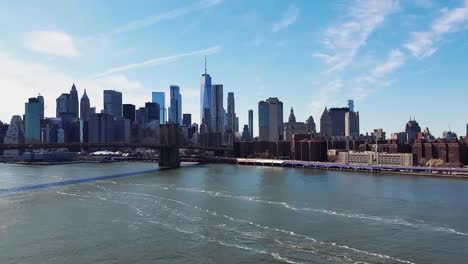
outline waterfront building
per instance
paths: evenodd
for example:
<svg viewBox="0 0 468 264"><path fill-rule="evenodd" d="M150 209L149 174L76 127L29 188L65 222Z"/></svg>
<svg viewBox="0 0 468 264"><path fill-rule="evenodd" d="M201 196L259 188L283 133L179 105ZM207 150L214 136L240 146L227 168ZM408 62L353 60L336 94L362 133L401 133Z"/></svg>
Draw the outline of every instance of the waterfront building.
<svg viewBox="0 0 468 264"><path fill-rule="evenodd" d="M6 144L20 144L24 143L24 131L23 122L21 116L17 115L16 115L11 118L10 124L7 130L3 141L5 145ZM16 149L12 150L4 150L3 156L13 157L17 157L22 154L22 150L19 150Z"/></svg>
<svg viewBox="0 0 468 264"><path fill-rule="evenodd" d="M187 113L183 114L183 122L182 120L183 125L190 126L192 125L192 119L191 114Z"/></svg>
<svg viewBox="0 0 468 264"><path fill-rule="evenodd" d="M119 118L117 117L122 117L122 93L114 90L104 90L104 112L110 114L114 115L114 117Z"/></svg>
<svg viewBox="0 0 468 264"><path fill-rule="evenodd" d="M291 141L293 133L294 134L304 134L308 133L307 124L302 122L297 122L295 117L293 108L291 106L290 114L288 120L288 122L284 123L284 140L287 141Z"/></svg>
<svg viewBox="0 0 468 264"><path fill-rule="evenodd" d="M81 119L86 121L87 120L89 115L92 114L91 110L90 101L88 97L85 89L81 99L80 102L80 117Z"/></svg>
<svg viewBox="0 0 468 264"><path fill-rule="evenodd" d="M253 139L254 126L253 125L253 114L254 116L253 110L249 110L248 113L248 127L250 134L250 138Z"/></svg>
<svg viewBox="0 0 468 264"><path fill-rule="evenodd" d="M338 152L338 159L340 163L349 164L375 165L392 166L413 166L413 162L414 158L412 153L384 153L371 151L361 152L355 152L352 151L348 152Z"/></svg>
<svg viewBox="0 0 468 264"><path fill-rule="evenodd" d="M226 116L227 126L226 128L227 132L232 132L230 133L237 132L236 128L237 116L236 118L235 108L235 104L234 93L232 92L228 92L227 105L227 112Z"/></svg>
<svg viewBox="0 0 468 264"><path fill-rule="evenodd" d="M200 81L200 125L205 124L207 125L209 131L210 129L211 131L211 125L212 119L211 115L212 111L212 83L211 76L207 73L206 60L206 56L205 58L205 69L204 74L202 74Z"/></svg>
<svg viewBox="0 0 468 264"><path fill-rule="evenodd" d="M258 105L259 117L259 137L260 141L276 141L283 140L283 135L284 131L283 126L283 103L279 99L275 97L276 98L269 98L264 101L260 101Z"/></svg>
<svg viewBox="0 0 468 264"><path fill-rule="evenodd" d="M212 109L211 115L212 119L211 126L211 131L214 132L220 133L224 133L224 122L225 116L223 104L223 85L221 84L214 84L216 85L212 85L211 92L212 90L212 95L211 99L212 105L211 111Z"/></svg>
<svg viewBox="0 0 468 264"><path fill-rule="evenodd" d="M182 97L180 93L180 87L176 85L171 85L170 88L170 97L169 118L169 122L177 124L182 124Z"/></svg>
<svg viewBox="0 0 468 264"><path fill-rule="evenodd" d="M93 114L89 116L88 125L88 131L89 143L105 143L114 142L114 115L106 112L102 112L104 113L99 113Z"/></svg>
<svg viewBox="0 0 468 264"><path fill-rule="evenodd" d="M80 117L79 116L79 112L78 95L76 87L74 82L70 91L69 98L69 112L73 113L73 116L76 118Z"/></svg>
<svg viewBox="0 0 468 264"><path fill-rule="evenodd" d="M410 118L405 127L405 133L407 134L407 138L406 141L410 144L414 143L418 136L418 133L421 133L421 128L416 120L414 118L413 120Z"/></svg>
<svg viewBox="0 0 468 264"><path fill-rule="evenodd" d="M160 108L160 115L159 113L160 119L160 124L162 124L166 123L166 111L167 111L165 103L165 93L163 92L152 92L152 102L158 104Z"/></svg>
<svg viewBox="0 0 468 264"><path fill-rule="evenodd" d="M132 124L135 121L136 115L135 105L131 104L123 104L123 116L125 119L129 119L131 122Z"/></svg>
<svg viewBox="0 0 468 264"><path fill-rule="evenodd" d="M26 143L37 143L41 142L41 115L43 112L43 104L36 98L29 98L28 102L25 105L25 120L24 125L25 131L24 135Z"/></svg>

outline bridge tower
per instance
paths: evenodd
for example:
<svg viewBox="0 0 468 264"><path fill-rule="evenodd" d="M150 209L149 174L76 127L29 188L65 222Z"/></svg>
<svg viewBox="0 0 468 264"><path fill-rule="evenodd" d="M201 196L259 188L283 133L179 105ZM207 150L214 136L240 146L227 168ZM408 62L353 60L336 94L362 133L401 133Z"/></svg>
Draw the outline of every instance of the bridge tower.
<svg viewBox="0 0 468 264"><path fill-rule="evenodd" d="M160 149L159 166L166 169L173 168L180 168L180 157L179 155L180 145L179 124L167 123L169 124L164 124L160 125L160 143L162 146Z"/></svg>

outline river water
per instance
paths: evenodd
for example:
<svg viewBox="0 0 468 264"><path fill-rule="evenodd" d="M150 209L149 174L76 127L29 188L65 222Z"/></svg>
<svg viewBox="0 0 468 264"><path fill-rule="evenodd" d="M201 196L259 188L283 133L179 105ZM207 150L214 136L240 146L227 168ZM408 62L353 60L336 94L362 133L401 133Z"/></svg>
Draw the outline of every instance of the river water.
<svg viewBox="0 0 468 264"><path fill-rule="evenodd" d="M33 166L0 164L0 263L468 263L468 180L452 179L285 168L220 165L185 166L181 169L161 171L152 163L113 163L109 164L81 164L46 166Z"/></svg>

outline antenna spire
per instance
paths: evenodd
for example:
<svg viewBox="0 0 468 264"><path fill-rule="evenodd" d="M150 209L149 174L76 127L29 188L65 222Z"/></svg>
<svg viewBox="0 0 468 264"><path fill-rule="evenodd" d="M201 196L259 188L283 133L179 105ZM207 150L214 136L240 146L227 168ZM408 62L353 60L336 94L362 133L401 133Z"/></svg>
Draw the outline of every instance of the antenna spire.
<svg viewBox="0 0 468 264"><path fill-rule="evenodd" d="M206 55L205 56L205 76L207 73L207 68Z"/></svg>

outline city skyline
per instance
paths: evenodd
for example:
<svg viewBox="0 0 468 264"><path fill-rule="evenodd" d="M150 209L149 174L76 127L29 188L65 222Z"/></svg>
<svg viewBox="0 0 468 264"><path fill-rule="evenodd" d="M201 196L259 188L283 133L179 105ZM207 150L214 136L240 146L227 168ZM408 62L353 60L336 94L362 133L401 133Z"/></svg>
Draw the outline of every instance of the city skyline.
<svg viewBox="0 0 468 264"><path fill-rule="evenodd" d="M77 3L71 6L57 2L8 3L6 10L13 15L0 18L11 20L34 17L39 21L25 20L22 24L3 29L5 39L0 42L0 85L9 91L0 100L1 105L0 120L8 123L14 114L22 114L28 98L41 94L45 97L46 116L54 116L55 100L60 94L68 92L72 83L76 83L79 99L86 88L92 105L102 110L102 90L115 90L123 92L123 103L141 106L151 101L151 91L165 91L168 98L170 83L180 85L184 99L183 112L192 114L194 122L199 123L200 109L200 77L203 73L203 56L208 55L208 71L214 83L223 83L225 93L236 93L236 113L240 120L240 127L248 123L248 109L255 109L258 101L277 96L285 105L283 117L291 106L295 107L297 120L303 122L311 115L318 121L325 107L343 107L348 99L356 99L356 111L360 112L361 133L370 132L379 127L388 133L402 131L409 116L414 116L423 129L427 126L436 137L448 129L464 136L466 124L463 114L457 114L466 99L465 93L467 80L462 71L467 67L467 54L461 51L467 47L466 30L468 1L417 1L413 3L394 1L353 1L347 6L342 3L309 3L305 1L272 2L265 6L254 3L213 0L209 1L178 1L129 7L130 13L103 24L98 16L108 7L101 3ZM216 32L223 29L209 22L218 17L225 17L227 24L238 18L242 22L220 38ZM80 14L90 22L70 23L60 13L74 16L73 8L83 10ZM38 4L46 10L60 10L59 15L33 13ZM167 42L142 48L148 40L164 37ZM353 21L370 27L356 28L339 27ZM254 111L254 131L257 136L258 112ZM296 45L295 40L304 37L307 44ZM361 40L339 32L365 36ZM362 3L369 3L369 12L357 12L365 9ZM98 28L87 30L89 23L99 24ZM399 25L398 18L406 18L404 25ZM254 23L253 29L238 33ZM122 9L131 3L120 2ZM224 15L232 10L232 19ZM332 12L344 15L324 16ZM442 91L445 101L439 102ZM95 49L88 44L96 41ZM343 48L344 43L351 44L349 48ZM95 8L96 12L86 12ZM230 45L233 40L237 46Z"/></svg>

